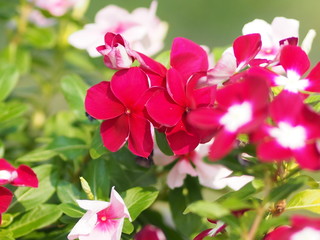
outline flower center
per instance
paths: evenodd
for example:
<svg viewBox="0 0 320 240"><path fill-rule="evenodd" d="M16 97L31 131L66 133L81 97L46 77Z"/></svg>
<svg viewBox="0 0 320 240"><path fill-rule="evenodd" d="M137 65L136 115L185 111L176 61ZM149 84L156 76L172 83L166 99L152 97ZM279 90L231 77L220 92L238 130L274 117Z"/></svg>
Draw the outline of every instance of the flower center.
<svg viewBox="0 0 320 240"><path fill-rule="evenodd" d="M131 110L130 109L126 109L125 114L129 115L131 112Z"/></svg>
<svg viewBox="0 0 320 240"><path fill-rule="evenodd" d="M233 132L237 131L240 127L249 122L252 118L252 111L251 104L248 102L242 102L244 103L234 105L230 107L229 106L227 113L219 120L220 124L224 125L225 129L228 131Z"/></svg>
<svg viewBox="0 0 320 240"><path fill-rule="evenodd" d="M276 84L280 86L283 86L286 90L294 93L298 93L300 91L305 89L309 84L308 80L304 79L301 79L300 81L300 76L294 71L288 70L287 73L287 77L281 76L277 77L275 80Z"/></svg>
<svg viewBox="0 0 320 240"><path fill-rule="evenodd" d="M11 172L6 170L0 170L0 180L4 180L10 182L17 178L18 176L17 172L15 171Z"/></svg>
<svg viewBox="0 0 320 240"><path fill-rule="evenodd" d="M270 131L270 135L275 138L280 145L287 148L294 149L300 148L305 146L306 142L307 135L304 127L300 126L296 126L294 127L289 124L285 122L280 122L277 128L272 128Z"/></svg>

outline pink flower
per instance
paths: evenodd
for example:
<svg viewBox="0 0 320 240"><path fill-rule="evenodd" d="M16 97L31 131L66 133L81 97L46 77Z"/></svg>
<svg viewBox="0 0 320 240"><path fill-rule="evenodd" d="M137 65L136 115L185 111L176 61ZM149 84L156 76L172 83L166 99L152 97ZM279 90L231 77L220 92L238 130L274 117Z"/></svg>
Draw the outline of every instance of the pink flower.
<svg viewBox="0 0 320 240"><path fill-rule="evenodd" d="M13 167L9 162L4 159L0 159L0 185L9 184L16 186L38 187L38 180L36 175L30 167L26 165L21 165L17 168Z"/></svg>
<svg viewBox="0 0 320 240"><path fill-rule="evenodd" d="M2 221L1 214L7 211L7 210L12 200L13 196L13 195L10 190L1 186L0 187L0 226Z"/></svg>
<svg viewBox="0 0 320 240"><path fill-rule="evenodd" d="M294 157L302 169L303 168L312 170L316 170L320 169L320 155L316 145L316 141L320 136L319 124L320 115L312 111L308 106L303 103L303 98L299 95L284 91L275 98L270 107L270 113L273 124L264 124L260 126L259 130L252 134L252 140L258 144L257 149L257 154L260 159L264 161L273 161L289 160Z"/></svg>
<svg viewBox="0 0 320 240"><path fill-rule="evenodd" d="M152 151L153 147L153 143L150 124L145 115L144 110L145 103L149 97L148 93L149 85L147 76L141 69L137 67L119 71L114 74L111 82L104 81L91 87L87 92L85 100L85 107L89 115L97 119L104 120L101 125L100 131L104 145L107 149L113 152L118 151L128 140L128 149L138 156L148 157Z"/></svg>
<svg viewBox="0 0 320 240"><path fill-rule="evenodd" d="M269 94L269 89L264 79L253 76L247 75L243 81L232 84L218 90L216 100L218 104L216 107L199 108L190 113L188 119L190 123L197 127L204 129L219 129L219 130L210 149L209 156L211 160L218 160L224 157L233 148L236 138L239 133L249 133L256 129L264 120L267 116L268 112Z"/></svg>
<svg viewBox="0 0 320 240"><path fill-rule="evenodd" d="M100 55L96 50L97 46L103 45L103 41L104 37L107 32L112 32L116 34L121 34L129 43L131 48L147 55L152 55L163 49L163 40L167 31L167 24L163 22L155 15L157 6L157 1L153 1L151 4L150 9L144 8L137 8L131 13L115 5L110 5L100 10L95 17L95 23L85 25L83 29L72 34L69 38L70 44L79 49L86 49L91 57L96 57Z"/></svg>
<svg viewBox="0 0 320 240"><path fill-rule="evenodd" d="M43 9L48 11L49 12L54 16L61 16L65 14L68 10L77 4L77 2L81 1L83 0L33 0L36 6Z"/></svg>
<svg viewBox="0 0 320 240"><path fill-rule="evenodd" d="M186 120L187 115L195 109L201 106L208 106L213 104L216 87L212 86L204 88L197 89L196 85L199 79L206 74L208 67L208 57L203 48L188 39L180 38L176 38L173 43L170 58L171 68L167 71L166 80L166 88L162 87L157 88L156 92L147 103L146 108L152 120L162 126L166 127L165 133L170 146L173 152L178 155L185 154L193 150L201 142L207 141L208 134L213 135L209 132L202 133L188 124Z"/></svg>
<svg viewBox="0 0 320 240"><path fill-rule="evenodd" d="M214 237L220 233L224 231L227 226L224 222L220 221L216 221L208 219L208 221L214 224L216 224L215 228L213 228L207 229L198 234L193 240L202 240L207 237Z"/></svg>
<svg viewBox="0 0 320 240"><path fill-rule="evenodd" d="M149 225L144 226L135 236L134 239L137 240L166 240L166 238L162 230L161 229L149 224Z"/></svg>
<svg viewBox="0 0 320 240"><path fill-rule="evenodd" d="M293 216L291 219L291 226L282 226L277 228L271 232L267 234L264 238L264 240L278 240L280 235L281 236L281 240L300 240L305 239L312 240L316 240L320 239L320 219L313 218L309 218L304 216L298 216Z"/></svg>
<svg viewBox="0 0 320 240"><path fill-rule="evenodd" d="M124 221L124 218L128 218L131 222L131 218L127 208L123 200L113 187L111 191L110 202L99 201L95 200L78 200L77 202L79 206L87 211L74 227L68 235L68 239L71 240L79 238L81 240L96 240L100 239L109 240L120 240Z"/></svg>

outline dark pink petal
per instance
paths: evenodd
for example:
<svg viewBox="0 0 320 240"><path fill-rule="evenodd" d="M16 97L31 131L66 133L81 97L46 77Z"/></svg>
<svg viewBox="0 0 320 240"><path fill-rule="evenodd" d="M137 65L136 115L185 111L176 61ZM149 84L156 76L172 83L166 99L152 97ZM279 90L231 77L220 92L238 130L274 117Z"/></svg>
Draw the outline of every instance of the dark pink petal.
<svg viewBox="0 0 320 240"><path fill-rule="evenodd" d="M25 165L20 165L17 169L17 171L18 177L14 179L11 183L12 185L17 186L24 186L37 188L38 186L38 179L36 175L32 169L29 166Z"/></svg>
<svg viewBox="0 0 320 240"><path fill-rule="evenodd" d="M151 127L149 121L148 121L140 116L139 115L131 114L129 119L130 127L130 133L128 143L128 147L130 151L136 155L147 158L151 153L153 149L153 139L151 133Z"/></svg>
<svg viewBox="0 0 320 240"><path fill-rule="evenodd" d="M5 170L11 172L16 170L16 168L15 168L6 160L2 158L1 160L0 158L0 170Z"/></svg>
<svg viewBox="0 0 320 240"><path fill-rule="evenodd" d="M290 233L291 227L289 226L282 226L278 227L271 232L266 235L263 239L264 240L280 240L279 237L280 236L281 236L281 240L290 240L288 234Z"/></svg>
<svg viewBox="0 0 320 240"><path fill-rule="evenodd" d="M177 124L180 120L182 116L185 111L185 109L175 103L168 94L163 88L159 88L159 90L151 97L146 106L148 113L152 119L162 125L169 127L171 127Z"/></svg>
<svg viewBox="0 0 320 240"><path fill-rule="evenodd" d="M276 140L270 139L270 141L259 144L257 148L257 152L258 158L262 161L271 162L279 160L291 160L289 159L293 157L292 151L291 150L287 148L283 148Z"/></svg>
<svg viewBox="0 0 320 240"><path fill-rule="evenodd" d="M108 120L106 120L101 124L100 131L104 146L109 150L113 152L117 151L124 145L128 138L129 134L129 122L128 115L124 114L116 118Z"/></svg>
<svg viewBox="0 0 320 240"><path fill-rule="evenodd" d="M300 114L301 110L303 106L303 99L299 94L295 94L287 91L283 91L278 95L277 95L271 104L270 111L271 116L273 120L277 122L284 121L294 124L298 114Z"/></svg>
<svg viewBox="0 0 320 240"><path fill-rule="evenodd" d="M214 85L198 88L199 84L199 80L202 80L202 78L206 78L208 76L198 73L200 74L194 74L188 82L186 86L186 90L187 106L192 109L199 108L197 107L202 107L213 106L215 101L216 91L217 86L215 85Z"/></svg>
<svg viewBox="0 0 320 240"><path fill-rule="evenodd" d="M177 155L181 155L186 154L194 150L198 145L200 140L199 138L194 132L187 129L185 122L181 119L174 128L167 129L166 134L167 139L170 146L173 152Z"/></svg>
<svg viewBox="0 0 320 240"><path fill-rule="evenodd" d="M202 240L206 237L210 235L209 234L212 229L208 229L206 230L205 230L198 234L193 240Z"/></svg>
<svg viewBox="0 0 320 240"><path fill-rule="evenodd" d="M188 113L187 120L191 125L201 129L214 129L220 126L219 120L223 114L222 112L219 113L218 111L212 108L198 108Z"/></svg>
<svg viewBox="0 0 320 240"><path fill-rule="evenodd" d="M13 195L10 190L6 189L8 188L2 187L0 185L0 214L6 212L12 200L13 196Z"/></svg>
<svg viewBox="0 0 320 240"><path fill-rule="evenodd" d="M300 230L306 227L309 227L320 230L320 219L318 218L312 218L300 215L296 215L291 218L292 226L292 228L295 230Z"/></svg>
<svg viewBox="0 0 320 240"><path fill-rule="evenodd" d="M240 66L241 68L249 63L249 61L253 59L257 54L260 51L262 42L261 43L261 38L260 34L254 33L255 34L250 34L241 36L236 39L233 44L233 46L234 54L237 60L237 66Z"/></svg>
<svg viewBox="0 0 320 240"><path fill-rule="evenodd" d="M296 37L291 37L289 38L283 39L279 41L279 45L281 46L286 45L292 45L297 46L298 44L298 38Z"/></svg>
<svg viewBox="0 0 320 240"><path fill-rule="evenodd" d="M311 71L306 78L308 81L309 79L309 86L304 90L308 91L315 92L320 92L320 61Z"/></svg>
<svg viewBox="0 0 320 240"><path fill-rule="evenodd" d="M164 87L165 89L166 85L166 79L165 75L164 77L150 71L144 70L148 77L150 81L150 87L154 87L155 86L160 87Z"/></svg>
<svg viewBox="0 0 320 240"><path fill-rule="evenodd" d="M144 226L139 232L135 235L134 240L166 240L166 238L162 230L161 229L149 224L149 225Z"/></svg>
<svg viewBox="0 0 320 240"><path fill-rule="evenodd" d="M187 79L182 79L182 77L178 71L173 68L170 68L167 73L167 90L172 99L178 104L183 107L184 106L186 105L186 83Z"/></svg>
<svg viewBox="0 0 320 240"><path fill-rule="evenodd" d="M315 170L320 170L320 154L317 148L315 143L311 144L308 144L303 148L298 149L293 151L295 158L297 162L302 169Z"/></svg>
<svg viewBox="0 0 320 240"><path fill-rule="evenodd" d="M209 157L211 160L215 161L221 159L225 156L231 151L234 146L234 145L236 138L237 135L235 133L231 133L223 130L221 130L215 137L214 141L210 148Z"/></svg>
<svg viewBox="0 0 320 240"><path fill-rule="evenodd" d="M110 119L118 116L124 113L125 109L123 105L118 101L112 92L110 88L110 82L103 81L95 85L88 89L87 94L85 100L85 108L88 113L93 117L97 119Z"/></svg>
<svg viewBox="0 0 320 240"><path fill-rule="evenodd" d="M166 68L160 63L139 52L133 52L134 56L141 65L140 67L144 70L153 72L154 73L162 77L162 78L166 76Z"/></svg>
<svg viewBox="0 0 320 240"><path fill-rule="evenodd" d="M195 43L190 40L183 38L179 37L174 39L172 46L170 58L171 66L177 70L181 74L183 79L187 79L193 74L197 72L207 71L208 67L208 55L202 47Z"/></svg>
<svg viewBox="0 0 320 240"><path fill-rule="evenodd" d="M133 68L121 70L115 73L112 78L111 83L110 83L112 91L117 98L129 109L135 105L140 98L149 87L148 79L145 73L138 67L131 67Z"/></svg>
<svg viewBox="0 0 320 240"><path fill-rule="evenodd" d="M265 79L266 82L271 86L277 86L275 83L275 79L280 76L278 74L266 68L258 67L251 67L251 68L247 70L247 75L248 75L253 78L256 78Z"/></svg>
<svg viewBox="0 0 320 240"><path fill-rule="evenodd" d="M307 54L298 46L288 45L283 47L281 52L280 59L280 65L284 68L286 72L291 71L295 72L297 75L301 76L308 70L310 66L310 62L308 57Z"/></svg>

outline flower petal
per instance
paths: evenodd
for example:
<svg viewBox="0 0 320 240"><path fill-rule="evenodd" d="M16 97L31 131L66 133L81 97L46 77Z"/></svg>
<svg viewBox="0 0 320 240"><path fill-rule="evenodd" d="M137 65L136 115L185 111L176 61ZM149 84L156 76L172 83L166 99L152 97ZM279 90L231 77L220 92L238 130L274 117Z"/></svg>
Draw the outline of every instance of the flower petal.
<svg viewBox="0 0 320 240"><path fill-rule="evenodd" d="M88 211L91 211L96 213L108 207L109 207L110 203L108 202L96 200L77 200L78 205L82 208Z"/></svg>
<svg viewBox="0 0 320 240"><path fill-rule="evenodd" d="M197 72L207 71L208 67L208 58L207 54L203 48L190 40L183 38L179 37L174 39L172 46L170 58L171 66L177 70L181 74L183 79L187 79L193 74Z"/></svg>
<svg viewBox="0 0 320 240"><path fill-rule="evenodd" d="M109 150L113 152L117 151L124 145L128 138L129 134L129 120L127 115L124 114L116 118L108 120L106 120L101 124L100 131L104 146Z"/></svg>
<svg viewBox="0 0 320 240"><path fill-rule="evenodd" d="M133 68L117 71L113 76L110 84L112 91L117 98L128 108L133 107L143 94L149 87L148 79L146 75L140 68L136 67L131 67Z"/></svg>
<svg viewBox="0 0 320 240"><path fill-rule="evenodd" d="M262 42L261 43L261 38L260 34L254 33L252 34L244 35L239 37L234 41L233 46L234 54L237 60L237 67L241 69L251 61L257 54L260 51Z"/></svg>
<svg viewBox="0 0 320 240"><path fill-rule="evenodd" d="M315 92L320 92L320 63L317 63L317 64L311 71L306 78L308 80L309 84L309 86L304 90L308 91Z"/></svg>
<svg viewBox="0 0 320 240"><path fill-rule="evenodd" d="M214 129L219 127L220 126L219 120L221 117L223 113L222 112L220 113L214 109L209 107L207 108L199 108L189 112L187 116L187 119L190 124L198 128L203 129Z"/></svg>
<svg viewBox="0 0 320 240"><path fill-rule="evenodd" d="M151 127L149 121L139 115L131 114L129 119L130 127L130 133L128 143L128 149L136 155L141 156L147 158L151 153L153 149L153 139L151 133Z"/></svg>
<svg viewBox="0 0 320 240"><path fill-rule="evenodd" d="M308 57L306 53L298 46L291 45L287 45L282 48L280 58L280 63L287 73L292 72L298 75L298 76L302 76L309 68L310 66L310 62Z"/></svg>
<svg viewBox="0 0 320 240"><path fill-rule="evenodd" d="M174 166L169 173L167 178L167 182L168 186L172 189L179 187L183 185L183 182L187 174L188 175L193 176L197 176L197 174L195 170L192 166L190 162L186 160L179 160Z"/></svg>
<svg viewBox="0 0 320 240"><path fill-rule="evenodd" d="M183 79L179 72L173 68L170 68L167 73L167 90L172 99L179 105L183 107L184 106L186 105L186 85L187 79Z"/></svg>
<svg viewBox="0 0 320 240"><path fill-rule="evenodd" d="M211 160L215 161L221 159L225 156L231 151L234 146L234 144L237 135L234 133L229 132L222 130L216 135L213 143L210 148L209 157Z"/></svg>
<svg viewBox="0 0 320 240"><path fill-rule="evenodd" d="M177 125L169 129L167 129L166 134L167 139L170 146L173 152L177 155L181 155L189 153L197 147L200 141L199 136L196 135L194 131L189 131L191 130L187 129L186 124L183 119L177 123Z"/></svg>
<svg viewBox="0 0 320 240"><path fill-rule="evenodd" d="M302 169L313 170L319 170L320 168L320 154L317 148L315 143L311 144L307 144L304 148L296 149L298 150L293 150L293 153L297 162Z"/></svg>
<svg viewBox="0 0 320 240"><path fill-rule="evenodd" d="M83 216L77 223L73 228L67 237L70 240L78 239L78 238L82 240L86 239L89 240L94 240L94 238L89 238L90 234L93 230L95 227L97 220L97 215L95 212L89 211L88 210Z"/></svg>
<svg viewBox="0 0 320 240"><path fill-rule="evenodd" d="M259 144L257 148L257 154L260 160L263 161L267 162L271 162L279 160L288 160L293 157L292 151L288 148L285 148L280 145L276 140L270 140L270 141Z"/></svg>
<svg viewBox="0 0 320 240"><path fill-rule="evenodd" d="M11 183L12 185L17 186L25 186L37 188L38 186L38 180L36 175L32 169L29 166L25 165L20 165L17 169L17 171L18 177L14 179Z"/></svg>
<svg viewBox="0 0 320 240"><path fill-rule="evenodd" d="M114 118L120 115L125 112L125 108L116 98L112 92L110 88L110 82L103 81L91 87L87 92L85 100L85 108L89 115L97 119L109 119Z"/></svg>
<svg viewBox="0 0 320 240"><path fill-rule="evenodd" d="M131 218L128 210L122 198L119 194L115 189L115 187L112 187L110 199L110 206L108 209L108 213L110 213L110 217L114 219L118 218L129 218L131 222Z"/></svg>
<svg viewBox="0 0 320 240"><path fill-rule="evenodd" d="M13 195L10 190L6 189L8 188L2 187L0 185L0 214L6 212L12 200L13 196ZM1 224L1 220L0 222Z"/></svg>
<svg viewBox="0 0 320 240"><path fill-rule="evenodd" d="M148 113L153 120L162 125L169 127L171 127L177 124L180 120L182 116L185 111L185 109L175 103L168 94L163 88L158 88L158 91L151 97L146 106Z"/></svg>

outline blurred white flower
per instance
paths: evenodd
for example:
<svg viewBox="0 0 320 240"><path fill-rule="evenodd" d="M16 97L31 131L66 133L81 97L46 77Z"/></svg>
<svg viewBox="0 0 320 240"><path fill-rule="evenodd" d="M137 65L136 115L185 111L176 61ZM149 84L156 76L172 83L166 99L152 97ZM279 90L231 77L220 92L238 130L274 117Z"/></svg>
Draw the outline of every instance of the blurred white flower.
<svg viewBox="0 0 320 240"><path fill-rule="evenodd" d="M67 11L83 0L33 0L33 1L35 5L36 6L49 12L54 16L60 16L64 15Z"/></svg>
<svg viewBox="0 0 320 240"><path fill-rule="evenodd" d="M117 34L121 34L128 42L133 50L141 52L147 55L152 55L163 49L163 41L166 34L168 26L167 23L162 21L155 15L157 7L157 1L153 1L149 9L147 8L137 8L131 13L124 9L114 5L110 5L102 9L96 14L94 23L86 24L83 29L73 33L69 38L69 43L73 46L80 49L86 49L91 57L96 57L100 55L96 48L97 47L104 44L104 37L107 32L111 32Z"/></svg>

